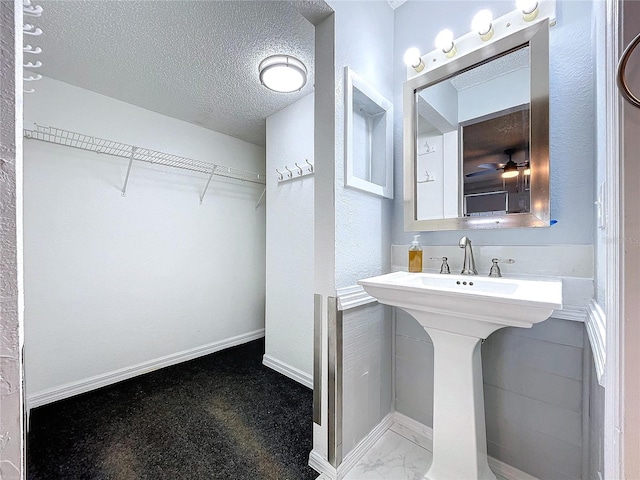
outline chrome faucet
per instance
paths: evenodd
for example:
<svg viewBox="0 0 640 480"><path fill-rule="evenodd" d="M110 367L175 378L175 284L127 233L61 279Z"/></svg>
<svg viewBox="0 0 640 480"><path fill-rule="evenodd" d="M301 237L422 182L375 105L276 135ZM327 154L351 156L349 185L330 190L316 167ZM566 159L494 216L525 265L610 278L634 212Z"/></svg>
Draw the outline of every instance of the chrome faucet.
<svg viewBox="0 0 640 480"><path fill-rule="evenodd" d="M459 241L459 247L465 249L463 267L461 274L466 275L476 275L478 274L475 263L471 242L468 237L464 236Z"/></svg>

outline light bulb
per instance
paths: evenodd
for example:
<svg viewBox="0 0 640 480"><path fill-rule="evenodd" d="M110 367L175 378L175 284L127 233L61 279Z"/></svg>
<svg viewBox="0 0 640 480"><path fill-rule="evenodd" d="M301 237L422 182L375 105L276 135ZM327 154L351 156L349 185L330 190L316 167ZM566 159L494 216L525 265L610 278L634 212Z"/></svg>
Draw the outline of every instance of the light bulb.
<svg viewBox="0 0 640 480"><path fill-rule="evenodd" d="M472 30L477 32L480 36L483 41L489 40L493 35L494 31L492 23L493 17L491 11L487 9L483 9L478 12L474 17L472 21L471 26Z"/></svg>
<svg viewBox="0 0 640 480"><path fill-rule="evenodd" d="M520 10L522 13L525 21L530 21L534 20L537 16L539 11L538 4L538 0L516 0L516 8Z"/></svg>
<svg viewBox="0 0 640 480"><path fill-rule="evenodd" d="M299 90L305 85L307 78L307 71L305 65L299 60L293 57L286 55L273 55L263 60L259 66L259 78L262 84L273 91L287 93Z"/></svg>
<svg viewBox="0 0 640 480"><path fill-rule="evenodd" d="M415 47L410 47L412 48L407 49L405 53L403 58L404 62L407 66L411 67L418 72L421 72L425 67L425 65L421 58L419 49Z"/></svg>
<svg viewBox="0 0 640 480"><path fill-rule="evenodd" d="M455 55L456 51L455 45L453 41L453 34L451 30L445 29L438 33L435 40L435 47L443 51L449 58Z"/></svg>

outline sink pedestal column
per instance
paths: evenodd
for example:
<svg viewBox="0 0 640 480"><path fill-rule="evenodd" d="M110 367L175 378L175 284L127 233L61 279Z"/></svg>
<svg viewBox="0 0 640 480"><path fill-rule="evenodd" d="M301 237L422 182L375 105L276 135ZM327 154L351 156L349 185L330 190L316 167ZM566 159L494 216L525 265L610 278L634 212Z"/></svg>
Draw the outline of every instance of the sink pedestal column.
<svg viewBox="0 0 640 480"><path fill-rule="evenodd" d="M558 280L525 280L422 273L396 272L358 281L366 291L381 303L400 308L413 316L432 338L434 348L433 460L424 480L496 480L495 476L488 467L487 457L483 387L480 342L498 329L506 327L528 328L547 319L555 309L562 308L562 282Z"/></svg>
<svg viewBox="0 0 640 480"><path fill-rule="evenodd" d="M433 340L434 351L433 461L424 479L429 480L455 479L476 480L497 480L488 465L487 457L485 419L480 338L442 331L431 328L424 328Z"/></svg>

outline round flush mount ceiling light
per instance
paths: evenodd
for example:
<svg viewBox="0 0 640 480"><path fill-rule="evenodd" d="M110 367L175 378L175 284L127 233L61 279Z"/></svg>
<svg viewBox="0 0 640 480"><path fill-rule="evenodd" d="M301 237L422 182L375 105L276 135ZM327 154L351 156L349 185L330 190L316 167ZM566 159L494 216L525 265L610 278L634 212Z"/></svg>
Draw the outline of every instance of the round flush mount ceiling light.
<svg viewBox="0 0 640 480"><path fill-rule="evenodd" d="M306 84L307 78L307 70L303 62L294 57L286 55L274 55L264 59L259 65L259 78L261 83L266 87L276 92L287 93L299 90Z"/></svg>

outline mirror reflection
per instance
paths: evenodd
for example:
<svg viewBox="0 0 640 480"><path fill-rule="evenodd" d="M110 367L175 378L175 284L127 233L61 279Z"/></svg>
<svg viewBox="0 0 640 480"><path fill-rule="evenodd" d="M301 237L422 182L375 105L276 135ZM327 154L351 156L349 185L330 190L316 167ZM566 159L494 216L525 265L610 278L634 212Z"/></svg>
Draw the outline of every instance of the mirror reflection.
<svg viewBox="0 0 640 480"><path fill-rule="evenodd" d="M418 220L424 220L526 213L530 211L530 107L530 47L526 45L516 50L424 88L415 92L416 132L416 212Z"/></svg>

